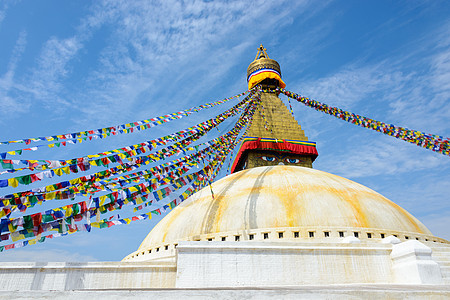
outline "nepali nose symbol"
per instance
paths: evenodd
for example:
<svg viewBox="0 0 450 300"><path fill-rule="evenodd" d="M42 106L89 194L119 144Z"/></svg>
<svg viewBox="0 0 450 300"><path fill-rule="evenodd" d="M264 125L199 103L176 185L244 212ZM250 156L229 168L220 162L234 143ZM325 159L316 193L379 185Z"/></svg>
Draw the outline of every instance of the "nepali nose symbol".
<svg viewBox="0 0 450 300"><path fill-rule="evenodd" d="M284 165L284 163L283 162L279 162L278 165Z"/></svg>

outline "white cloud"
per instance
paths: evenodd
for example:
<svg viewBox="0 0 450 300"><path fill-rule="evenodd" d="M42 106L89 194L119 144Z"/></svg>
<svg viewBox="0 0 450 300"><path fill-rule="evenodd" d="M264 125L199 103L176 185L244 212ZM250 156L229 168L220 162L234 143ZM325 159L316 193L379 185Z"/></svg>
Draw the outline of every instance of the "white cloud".
<svg viewBox="0 0 450 300"><path fill-rule="evenodd" d="M450 233L449 228L450 220L450 216L447 212L447 214L435 214L427 216L421 218L422 221L433 234L434 235L438 237L443 238L450 241Z"/></svg>
<svg viewBox="0 0 450 300"><path fill-rule="evenodd" d="M412 149L417 146L409 145L405 142L389 137L371 140L369 134L365 134L345 139L345 143L350 144L354 142L355 146L345 147L343 151L336 151L332 157L327 156L322 159L321 164L327 167L327 171L331 173L338 174L344 177L353 178L407 173L413 171L432 169L439 166L445 158L443 155L434 153L423 149Z"/></svg>
<svg viewBox="0 0 450 300"><path fill-rule="evenodd" d="M431 64L432 68L431 72L431 85L440 97L446 98L447 101L450 96L450 34L450 30L446 30L440 35L437 43L438 53L431 58ZM450 25L450 23L447 24Z"/></svg>
<svg viewBox="0 0 450 300"><path fill-rule="evenodd" d="M166 97L178 97L177 108L193 106L185 100L194 96L199 90L210 89L217 85L238 61L241 55L248 47L253 46L265 30L282 22L290 9L303 3L289 4L254 2L237 1L232 3L199 1L186 3L175 1L163 1L156 4L147 2L127 2L105 1L100 5L96 6L94 14L108 15L106 25L112 23L116 25L108 40L108 44L99 52L98 69L87 76L86 81L87 88L77 95L77 99L96 98L96 107L81 107L85 119L106 123L110 118L121 117L131 112L134 105L146 105L139 112L146 117L153 115L152 111L160 110L166 108L168 103L154 102L150 103L147 99L156 98L159 92L164 91ZM255 26L260 27L260 33L250 29ZM108 115L99 115L99 111L108 111ZM243 35L245 31L249 33L243 41ZM270 12L271 18L263 18Z"/></svg>
<svg viewBox="0 0 450 300"><path fill-rule="evenodd" d="M14 79L17 65L21 58L26 46L27 34L24 30L19 35L14 48L5 73L0 79L0 104L2 108L1 113L2 115L6 116L13 113L25 110L27 105L18 101L15 97L11 96L11 94L17 91L18 87Z"/></svg>
<svg viewBox="0 0 450 300"><path fill-rule="evenodd" d="M200 92L210 91L217 87L229 92L235 92L237 87L242 90L245 86L243 78L230 82L227 87L220 86L220 82L240 63L241 56L251 47L255 48L264 38L264 32L278 30L285 24L293 23L293 19L288 17L294 10L311 6L308 1L267 3L263 0L252 2L242 1L226 2L216 1L210 2L198 1L183 3L176 1L149 2L145 1L104 1L93 4L88 10L90 14L79 20L71 34L52 36L44 42L36 63L29 74L17 79L15 85L18 92L16 97L4 98L5 106L18 107L15 103L21 101L20 110L26 111L34 106L52 111L52 115L65 115L70 111L70 121L83 128L87 122L93 126L112 125L112 119L119 123L158 115L157 111L171 112L170 107L184 108L194 106L192 98ZM168 102L156 101L162 93ZM314 11L320 10L324 5L314 6ZM86 58L89 58L90 64L86 67ZM83 70L79 72L80 60ZM100 37L101 43L95 42Z"/></svg>
<svg viewBox="0 0 450 300"><path fill-rule="evenodd" d="M34 71L30 79L31 86L27 88L27 91L32 93L34 97L53 109L61 109L61 105L69 105L68 101L64 99L62 92L63 90L63 79L69 75L70 71L68 65L82 47L82 43L78 37L74 36L66 39L59 39L55 37L50 38L45 44L42 50L38 62L38 66Z"/></svg>
<svg viewBox="0 0 450 300"><path fill-rule="evenodd" d="M403 64L408 64L417 71L411 73L402 87L395 90L385 99L389 101L391 109L388 116L399 120L399 121L412 129L434 134L446 135L450 135L450 103L448 100L450 96L450 31L447 23L441 28L435 31L435 34L428 36L427 39L421 38L417 43L409 46L415 50L413 57L410 57L405 61L400 57L397 62L391 60L392 68L399 68Z"/></svg>
<svg viewBox="0 0 450 300"><path fill-rule="evenodd" d="M342 69L335 73L317 80L310 80L302 83L302 91L303 95L328 104L332 106L337 106L343 109L349 109L360 103L368 104L368 99L373 98L373 94L382 92L388 90L399 88L408 77L399 72L388 68L386 63L381 63L374 65L368 65L360 66L356 63L351 65L343 67Z"/></svg>
<svg viewBox="0 0 450 300"><path fill-rule="evenodd" d="M8 6L12 4L11 2L13 1L7 2L5 1L1 3L0 10L0 29L2 23L5 18L7 9L8 9Z"/></svg>

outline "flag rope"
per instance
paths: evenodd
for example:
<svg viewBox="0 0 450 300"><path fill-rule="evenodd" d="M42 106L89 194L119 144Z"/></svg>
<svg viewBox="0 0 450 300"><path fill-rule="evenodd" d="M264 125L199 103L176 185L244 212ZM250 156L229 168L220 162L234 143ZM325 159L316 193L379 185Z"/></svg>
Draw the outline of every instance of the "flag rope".
<svg viewBox="0 0 450 300"><path fill-rule="evenodd" d="M353 124L379 132L405 141L416 145L445 155L450 156L450 138L426 133L401 127L375 120L334 107L328 105L317 101L283 89L278 88L274 91L280 92L289 97L309 107Z"/></svg>
<svg viewBox="0 0 450 300"><path fill-rule="evenodd" d="M61 141L63 146L89 140L93 138L103 138L112 135L135 132L134 128L138 131L148 129L173 120L182 118L196 112L213 107L217 105L223 104L233 99L238 98L250 92L252 90L249 90L239 94L217 101L208 103L181 111L153 118L102 128L91 130L87 130L73 133L69 133L43 137L30 138L17 140L0 142L0 146L2 145L22 143L29 144L32 142L46 141L44 142L55 141ZM35 147L9 151L0 153L0 158L5 159L7 154L14 155L18 155L22 154L22 151L36 151L38 147ZM39 147L43 146L47 146L51 148L55 146L60 147L54 143L49 145L39 145Z"/></svg>

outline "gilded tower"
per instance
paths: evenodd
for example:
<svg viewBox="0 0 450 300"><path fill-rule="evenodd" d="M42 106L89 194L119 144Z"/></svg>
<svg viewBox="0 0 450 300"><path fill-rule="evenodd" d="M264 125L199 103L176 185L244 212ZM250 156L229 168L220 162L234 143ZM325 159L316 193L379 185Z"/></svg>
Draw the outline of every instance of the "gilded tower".
<svg viewBox="0 0 450 300"><path fill-rule="evenodd" d="M247 80L249 89L259 84L263 90L260 104L250 127L233 164L232 172L255 167L277 165L293 165L313 168L312 164L318 154L315 143L309 141L301 127L278 96L277 88L284 88L285 84L281 78L281 70L277 61L269 58L265 48L261 45L258 50L255 60L250 64L247 70Z"/></svg>

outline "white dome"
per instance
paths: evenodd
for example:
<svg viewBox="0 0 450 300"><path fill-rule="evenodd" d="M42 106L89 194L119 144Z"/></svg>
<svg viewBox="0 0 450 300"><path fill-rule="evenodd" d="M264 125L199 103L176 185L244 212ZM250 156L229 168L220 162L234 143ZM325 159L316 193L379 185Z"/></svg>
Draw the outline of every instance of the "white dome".
<svg viewBox="0 0 450 300"><path fill-rule="evenodd" d="M273 166L254 168L238 172L223 178L211 185L216 199L212 199L210 188L206 187L189 198L172 211L154 227L142 243L136 253L144 252L153 248L176 243L183 240L217 240L221 236L242 234L242 238L246 239L251 232L294 229L298 231L327 231L337 236L339 231L370 232L380 238L393 234L401 235L405 238L434 238L429 230L419 221L405 210L380 194L362 185L338 176L314 169L294 166ZM132 253L125 260L133 257Z"/></svg>

